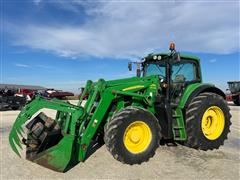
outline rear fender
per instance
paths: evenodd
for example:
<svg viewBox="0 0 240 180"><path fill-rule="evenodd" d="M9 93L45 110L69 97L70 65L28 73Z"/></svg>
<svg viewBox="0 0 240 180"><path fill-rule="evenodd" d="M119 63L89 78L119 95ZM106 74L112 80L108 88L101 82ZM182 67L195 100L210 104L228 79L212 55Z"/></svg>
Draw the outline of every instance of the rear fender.
<svg viewBox="0 0 240 180"><path fill-rule="evenodd" d="M226 96L223 91L216 87L212 84L202 83L196 83L188 86L184 92L180 102L178 106L181 109L185 109L189 105L193 98L200 94L200 93L209 92L215 93L221 96L225 99Z"/></svg>

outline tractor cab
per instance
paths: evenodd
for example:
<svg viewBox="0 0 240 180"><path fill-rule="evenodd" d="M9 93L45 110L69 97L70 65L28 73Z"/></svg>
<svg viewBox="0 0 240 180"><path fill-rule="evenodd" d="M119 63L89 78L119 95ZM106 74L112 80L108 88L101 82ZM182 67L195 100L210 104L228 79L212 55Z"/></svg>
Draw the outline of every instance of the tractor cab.
<svg viewBox="0 0 240 180"><path fill-rule="evenodd" d="M171 52L170 53L150 54L146 57L140 62L134 62L137 66L137 77L144 77L154 75L158 75L160 79L160 85L162 89L163 93L169 91L169 99L175 100L176 98L180 98L185 88L189 85L195 83L202 82L200 66L199 61L200 61L198 57L186 55L181 54L175 50L175 44L171 43L169 48Z"/></svg>
<svg viewBox="0 0 240 180"><path fill-rule="evenodd" d="M142 63L142 68L143 76L158 75L164 80L166 80L168 75L169 77L170 75L170 80L174 83L185 83L190 84L193 82L195 83L196 81L201 82L201 75L200 71L199 60L197 59L192 59L191 57L187 56L181 55L181 60L179 61L171 61L171 56L168 54L157 54L155 55L151 55L150 57L148 56L146 60ZM168 69L172 71L167 72L167 64L171 65L170 66L170 69Z"/></svg>

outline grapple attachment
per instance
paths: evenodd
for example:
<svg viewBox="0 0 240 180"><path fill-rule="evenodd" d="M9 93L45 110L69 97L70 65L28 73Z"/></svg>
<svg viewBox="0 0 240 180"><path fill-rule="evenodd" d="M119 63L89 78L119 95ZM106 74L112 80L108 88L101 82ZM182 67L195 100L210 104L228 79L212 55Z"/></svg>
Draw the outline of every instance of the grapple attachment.
<svg viewBox="0 0 240 180"><path fill-rule="evenodd" d="M27 139L23 138L22 141L26 146L26 158L29 160L56 171L63 171L71 158L72 144L73 140L71 141L68 137L68 143L63 140L64 136L62 135L60 126L56 121L48 117L42 112L32 120L26 125L27 131ZM59 157L65 157L58 162Z"/></svg>
<svg viewBox="0 0 240 180"><path fill-rule="evenodd" d="M13 126L9 136L9 142L13 150L17 154L21 157L18 148L22 149L22 145L26 145L26 159L41 165L48 168L56 171L63 172L68 169L68 167L75 163L77 160L76 149L77 147L75 142L77 140L75 135L76 125L76 121L80 119L84 113L83 108L69 104L65 102L61 102L57 100L50 100L38 97L26 106L19 115ZM34 114L40 109L44 107L57 110L56 120L47 116L42 112L40 113L34 118L24 126L24 125L31 117Z"/></svg>

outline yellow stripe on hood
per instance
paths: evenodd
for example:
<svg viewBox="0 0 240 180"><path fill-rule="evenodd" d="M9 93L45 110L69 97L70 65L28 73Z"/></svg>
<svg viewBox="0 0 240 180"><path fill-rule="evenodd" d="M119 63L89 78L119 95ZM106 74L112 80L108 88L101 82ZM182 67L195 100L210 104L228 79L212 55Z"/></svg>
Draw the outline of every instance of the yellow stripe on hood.
<svg viewBox="0 0 240 180"><path fill-rule="evenodd" d="M145 86L143 85L135 85L137 86L127 87L129 88L122 89L122 91L126 91L135 89L139 88L143 88Z"/></svg>

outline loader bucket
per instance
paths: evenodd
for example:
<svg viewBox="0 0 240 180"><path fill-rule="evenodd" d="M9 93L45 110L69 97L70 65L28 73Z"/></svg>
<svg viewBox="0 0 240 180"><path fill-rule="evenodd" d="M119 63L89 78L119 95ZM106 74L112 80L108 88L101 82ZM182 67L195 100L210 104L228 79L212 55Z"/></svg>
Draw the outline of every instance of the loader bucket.
<svg viewBox="0 0 240 180"><path fill-rule="evenodd" d="M20 133L20 129L23 131L22 127L18 129L15 127L13 128L17 131L11 131L9 138L10 144L15 152L20 156L15 144L22 148L22 144L26 145L26 159L31 161L40 165L59 172L64 172L71 163L72 155L74 147L74 136L69 134L63 135L62 131L58 123L54 120L48 117L43 113L41 113L38 115L26 125L27 131L27 138L23 137L21 132L22 139L22 143L16 132Z"/></svg>
<svg viewBox="0 0 240 180"><path fill-rule="evenodd" d="M63 172L67 169L71 162L73 148L73 144L74 138L70 136L65 136L58 144L36 155L30 159L27 160L29 160L40 165L58 172Z"/></svg>

